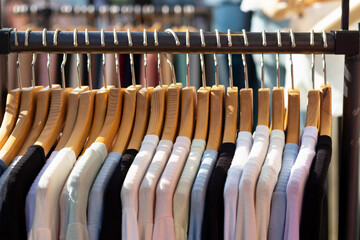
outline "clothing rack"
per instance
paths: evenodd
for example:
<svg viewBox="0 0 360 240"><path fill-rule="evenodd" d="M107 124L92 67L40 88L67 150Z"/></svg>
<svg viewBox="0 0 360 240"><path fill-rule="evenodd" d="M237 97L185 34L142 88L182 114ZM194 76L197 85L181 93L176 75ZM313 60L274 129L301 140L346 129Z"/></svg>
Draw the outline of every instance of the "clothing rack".
<svg viewBox="0 0 360 240"><path fill-rule="evenodd" d="M14 52L45 52L54 53L69 52L73 53L77 52L88 53L86 52L151 53L159 52L176 53L258 53L305 54L310 53L341 54L345 56L344 92L343 105L342 136L340 170L339 215L339 239L358 239L357 230L359 226L358 219L358 174L359 148L360 78L359 31L348 31L349 4L347 0L343 0L342 31L334 31L326 34L327 42L327 48L321 33L314 33L314 44L310 44L311 33L294 33L292 41L290 33L281 32L281 45L277 40L277 33L265 33L266 45L263 41L263 35L259 33L231 33L231 45L227 34L221 32L218 36L214 33L204 33L203 41L201 41L200 33L193 32L189 34L189 40L187 45L186 33L178 33L174 36L167 32L160 32L156 35L152 32L147 32L147 44L144 44L144 32L131 32L131 43L127 32L116 32L118 43L114 40L114 32L108 32L89 32L89 41L85 44L85 32L77 32L77 44L74 44L74 32L58 32L57 40L58 44L54 46L53 41L55 32L49 30L46 34L46 44L43 45L42 31L31 31L28 35L28 47L25 43L26 32L17 32L18 44L15 44L15 32L10 29L0 29L0 71L2 75L0 93L1 117L4 109L6 95L7 63L7 54ZM219 37L221 44L217 44L216 38ZM100 43L103 37L103 44Z"/></svg>

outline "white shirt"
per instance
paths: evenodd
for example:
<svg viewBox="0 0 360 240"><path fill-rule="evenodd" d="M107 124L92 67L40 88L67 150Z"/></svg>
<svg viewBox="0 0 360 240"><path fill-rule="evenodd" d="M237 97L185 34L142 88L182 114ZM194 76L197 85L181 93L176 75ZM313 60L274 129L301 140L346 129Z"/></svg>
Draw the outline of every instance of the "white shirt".
<svg viewBox="0 0 360 240"><path fill-rule="evenodd" d="M157 185L156 192L156 196L155 215L154 222L153 239L160 239L175 240L175 235L173 213L173 198L176 187L182 171L190 149L191 141L188 137L178 136L174 145L174 147L168 162L160 179Z"/></svg>
<svg viewBox="0 0 360 240"><path fill-rule="evenodd" d="M134 240L139 239L138 216L138 197L140 184L153 157L156 149L156 147L159 141L159 137L156 135L146 135L142 143L139 151L129 169L124 181L121 191L122 213L122 223L123 233L124 239L130 239Z"/></svg>
<svg viewBox="0 0 360 240"><path fill-rule="evenodd" d="M37 176L35 180L31 186L29 191L26 197L25 213L26 219L26 224L28 236L32 226L33 222L35 208L36 190L36 189L41 178L47 168L56 156L58 153L58 151L53 151L43 167Z"/></svg>
<svg viewBox="0 0 360 240"><path fill-rule="evenodd" d="M111 152L106 159L97 176L91 188L88 200L87 217L89 237L90 240L95 240L99 239L101 227L103 216L103 209L104 195L105 189L113 173L121 158L122 154L115 152Z"/></svg>
<svg viewBox="0 0 360 240"><path fill-rule="evenodd" d="M207 187L211 174L216 162L217 158L218 152L213 150L205 150L203 156L201 160L201 164L195 180L194 184L192 188L191 197L190 218L189 235L188 233L189 240L194 240L201 239L202 224L203 220L203 216L205 205L205 200Z"/></svg>
<svg viewBox="0 0 360 240"><path fill-rule="evenodd" d="M151 240L152 238L154 217L155 201L155 192L158 181L171 153L173 145L172 141L166 140L160 140L159 145L157 146L155 154L147 171L143 179L139 189L139 199L138 203L139 208L138 219L140 239Z"/></svg>
<svg viewBox="0 0 360 240"><path fill-rule="evenodd" d="M188 226L189 220L190 198L191 188L193 184L197 171L199 167L201 158L205 148L206 142L201 139L193 139L189 155L187 159L179 181L174 195L173 204L174 205L173 209L174 219L175 235L177 240L183 239L187 239Z"/></svg>
<svg viewBox="0 0 360 240"><path fill-rule="evenodd" d="M67 204L68 215L66 239L89 239L87 228L87 216L86 218L88 196L92 184L105 159L107 155L107 149L105 143L94 142L85 152L81 158L76 163L64 187L67 191L62 192L67 194L65 197L69 198Z"/></svg>
<svg viewBox="0 0 360 240"><path fill-rule="evenodd" d="M282 156L285 143L285 133L281 130L271 130L270 142L269 147L265 162L262 168L259 179L257 184L256 193L256 213L257 233L258 239L267 239L270 216L271 200L274 189L277 182L282 163Z"/></svg>
<svg viewBox="0 0 360 240"><path fill-rule="evenodd" d="M316 153L315 149L316 147L318 135L318 129L315 127L305 127L303 133L301 145L298 155L294 164L292 168L286 191L287 197L287 204L285 226L284 239L289 239L294 240L299 239L299 235L300 221L302 205L303 195L305 186L309 173L310 168L314 157L315 157Z"/></svg>
<svg viewBox="0 0 360 240"><path fill-rule="evenodd" d="M240 131L238 135L236 143L236 148L232 162L230 167L228 171L224 189L224 239L228 239L232 240L235 239L236 214L237 210L238 194L239 184L244 167L248 159L249 154L252 146L253 141L252 134L246 131Z"/></svg>
<svg viewBox="0 0 360 240"><path fill-rule="evenodd" d="M53 240L58 239L59 229L59 211L58 202L61 191L72 168L76 160L75 152L69 148L62 148L57 155L45 171L40 180L36 189L35 209L33 223L32 227L29 234L29 238L34 240L41 239Z"/></svg>
<svg viewBox="0 0 360 240"><path fill-rule="evenodd" d="M254 142L249 155L247 163L245 164L239 186L238 204L237 213L236 230L235 234L235 239L240 239L244 240L251 239L257 239L256 228L255 198L255 189L256 185L260 172L262 166L265 159L268 147L269 141L269 127L262 125L258 125L255 132L254 137Z"/></svg>

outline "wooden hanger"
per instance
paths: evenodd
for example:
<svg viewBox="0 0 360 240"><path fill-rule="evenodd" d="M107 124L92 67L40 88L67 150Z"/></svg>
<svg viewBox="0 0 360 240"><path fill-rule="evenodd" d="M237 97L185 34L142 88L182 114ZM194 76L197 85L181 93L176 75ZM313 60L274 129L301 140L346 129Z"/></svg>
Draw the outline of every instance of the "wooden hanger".
<svg viewBox="0 0 360 240"><path fill-rule="evenodd" d="M245 88L241 89L239 93L240 97L240 114L239 131L243 131L252 132L253 118L253 92L252 88L248 88L248 76L247 67L246 62L245 55L242 55L243 65L244 65L245 83ZM231 75L230 75L232 78L232 63L231 58L229 53L229 68L231 71ZM229 45L232 46L230 29L228 32ZM230 69L230 65L231 63L231 67ZM263 35L264 37L264 32Z"/></svg>
<svg viewBox="0 0 360 240"><path fill-rule="evenodd" d="M15 126L11 134L6 142L2 148L0 152L0 159L4 161L7 166L9 166L20 150L20 149L25 141L32 124L36 108L36 103L37 93L44 87L40 86L36 86L28 88L22 90L21 99L20 109L18 118Z"/></svg>
<svg viewBox="0 0 360 240"><path fill-rule="evenodd" d="M273 87L272 96L273 100L272 101L272 129L284 130L285 109L284 96L284 88L280 86L280 71L279 54L276 54L277 68L277 87Z"/></svg>
<svg viewBox="0 0 360 240"><path fill-rule="evenodd" d="M312 89L308 91L308 101L306 117L305 127L312 126L317 127L318 129L319 123L319 117L320 111L319 113L320 107L320 90ZM314 89L314 78L315 70L314 66L315 56L316 55L312 54L312 77L313 87Z"/></svg>
<svg viewBox="0 0 360 240"><path fill-rule="evenodd" d="M258 89L258 118L257 125L262 125L269 126L270 122L270 89L268 88L264 88L264 57L262 53L261 58L261 62L262 72L261 81L262 85L260 89Z"/></svg>
<svg viewBox="0 0 360 240"><path fill-rule="evenodd" d="M168 56L164 55L170 67L171 73L172 84L168 87L167 99L166 110L165 120L163 133L162 134L162 140L171 140L173 143L177 134L180 111L180 96L182 87L182 83L176 83L176 79L175 74L174 67L171 61L166 57Z"/></svg>
<svg viewBox="0 0 360 240"><path fill-rule="evenodd" d="M210 103L210 118L209 135L207 143L206 150L211 150L218 151L219 149L222 138L223 124L224 93L225 89L224 85L219 85L218 75L215 76L216 81L216 85L212 86L211 90ZM216 56L214 53L215 68L218 69L217 60ZM201 62L203 62L203 56L204 55L200 54ZM215 72L218 73L218 70ZM202 32L202 30L199 31Z"/></svg>
<svg viewBox="0 0 360 240"><path fill-rule="evenodd" d="M322 54L323 66L324 80L324 84L321 84L320 89L320 135L325 135L331 137L332 121L332 102L331 85L326 83L326 63L325 54ZM323 30L324 47L327 47L326 33Z"/></svg>
<svg viewBox="0 0 360 240"><path fill-rule="evenodd" d="M69 93L68 100L68 104L65 122L62 130L62 134L60 139L56 146L55 151L59 151L63 148L64 148L70 137L75 124L78 112L80 95L82 92L90 90L88 86L82 86L81 83L80 78L78 78L78 87L73 90ZM61 64L62 81L64 85L65 83L65 66L67 58L67 54L63 53L63 60Z"/></svg>
<svg viewBox="0 0 360 240"><path fill-rule="evenodd" d="M206 141L207 139L208 132L209 128L210 96L210 92L211 88L206 86L206 79L204 66L203 55L201 55L202 79L203 86L198 89L197 94L197 101L196 120L196 124L194 136L194 139L201 139Z"/></svg>
<svg viewBox="0 0 360 240"><path fill-rule="evenodd" d="M30 146L34 144L34 143L40 135L45 125L49 110L51 94L51 90L60 88L60 85L55 84L53 85L51 84L50 73L50 54L48 53L47 57L48 64L47 62L48 74L49 86L40 90L37 95L37 103L35 115L32 127L24 144L23 145L19 154L20 156L24 155ZM32 73L33 79L35 76L35 67L36 55L34 55L35 59L34 57L32 64ZM46 28L43 31L43 46L46 46L46 32L47 32ZM35 81L35 79L32 80Z"/></svg>
<svg viewBox="0 0 360 240"><path fill-rule="evenodd" d="M35 86L34 78L33 76L32 87L28 88L22 90L20 107L18 119L16 124L11 134L4 145L1 149L0 154L0 158L4 161L7 166L9 166L20 150L27 137L33 122L36 106L37 95L40 90L43 89L43 86ZM28 46L29 34L32 30L27 28L26 33L24 46ZM34 59L35 55L34 53L33 58Z"/></svg>
<svg viewBox="0 0 360 240"><path fill-rule="evenodd" d="M97 93L95 97L95 103L94 116L92 124L90 131L90 133L85 146L82 152L83 154L89 146L96 140L99 135L99 134L103 127L106 115L106 112L107 108L103 106L108 106L108 101L109 89L113 88L115 86L109 86L107 85L106 76L106 57L104 53L102 55L103 71L103 75L104 87L100 89ZM104 29L101 29L101 46L105 46L105 44ZM89 31L85 30L85 35L86 33L87 38L84 42L88 42L89 37L88 36L88 32ZM88 68L90 63L88 57ZM115 102L117 102L117 99L115 99ZM91 74L90 71L89 74Z"/></svg>
<svg viewBox="0 0 360 240"><path fill-rule="evenodd" d="M225 102L225 118L224 133L222 142L225 143L235 143L237 134L237 128L238 106L238 88L233 86L232 67L232 61L230 53L227 59L231 60L229 62L229 83L230 87L227 88L227 90ZM245 59L245 55L243 53L243 61L245 62L244 67L247 69L246 63ZM219 36L219 32L216 29L215 32ZM247 76L247 70L246 69L246 76ZM218 36L217 39L221 38ZM247 77L246 78L246 82L247 81ZM220 42L217 43L220 44Z"/></svg>
<svg viewBox="0 0 360 240"><path fill-rule="evenodd" d="M291 72L292 88L288 90L288 107L286 113L285 122L284 126L286 130L286 143L291 143L298 144L299 140L300 120L300 92L298 88L294 88L293 64L292 58L292 54L290 54L290 66ZM293 33L290 31L292 36Z"/></svg>
<svg viewBox="0 0 360 240"><path fill-rule="evenodd" d="M20 63L18 53L17 54L17 67L18 87L20 88L16 89L10 90L7 95L6 106L5 111L0 129L0 149L1 149L7 140L11 133L15 125L18 115L20 107L20 100L22 89L22 85L20 71ZM18 40L17 30L16 28L14 29L15 35L15 45L17 46L19 45Z"/></svg>
<svg viewBox="0 0 360 240"><path fill-rule="evenodd" d="M127 88L124 94L124 104L122 117L120 126L118 131L116 140L112 149L112 152L117 152L123 154L128 145L133 128L135 114L136 106L136 97L137 93L141 87L141 85L136 85L135 80L134 62L133 58L133 54L130 54L130 62L132 81L132 85ZM132 42L130 30L128 28L128 45L132 47Z"/></svg>

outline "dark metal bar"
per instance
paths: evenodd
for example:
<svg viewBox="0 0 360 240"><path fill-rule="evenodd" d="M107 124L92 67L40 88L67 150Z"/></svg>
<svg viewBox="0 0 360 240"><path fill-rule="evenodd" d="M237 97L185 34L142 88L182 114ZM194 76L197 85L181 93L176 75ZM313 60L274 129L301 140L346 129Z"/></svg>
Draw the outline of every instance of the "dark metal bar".
<svg viewBox="0 0 360 240"><path fill-rule="evenodd" d="M359 92L360 86L360 68L358 67L360 63L360 55L355 56L346 56L345 61L344 93L343 104L342 134L341 147L340 172L339 208L339 234L338 239L344 240L342 239L350 240L357 239L356 232L357 227L358 203L358 184L359 138L360 96Z"/></svg>
<svg viewBox="0 0 360 240"><path fill-rule="evenodd" d="M341 4L342 9L341 24L341 29L344 30L348 30L349 28L349 0L342 0L342 6Z"/></svg>
<svg viewBox="0 0 360 240"><path fill-rule="evenodd" d="M47 31L47 46L42 45L42 31L32 31L29 35L29 46L24 46L25 36L25 32L18 32L19 45L16 47L14 42L15 36L14 32L10 32L10 37L9 52L100 52L139 53L171 52L172 53L245 53L320 53L330 53L344 54L340 51L336 51L335 39L339 32L327 33L328 48L323 47L322 33L315 33L315 43L312 47L310 44L310 33L294 33L296 45L296 47L292 47L289 33L281 32L282 46L278 46L276 33L266 33L267 45L263 46L261 33L247 33L249 45L245 47L243 33L232 33L232 47L228 46L228 38L227 33L220 33L221 48L217 46L216 35L213 33L204 33L206 46L202 48L199 32L194 32L190 33L190 47L186 47L186 33L176 33L180 41L180 45L176 46L175 39L171 34L163 32L158 33L159 44L155 47L154 40L154 35L151 31L147 33L148 43L147 47L143 45L143 32L131 32L133 46L128 46L128 38L126 32L118 32L118 45L114 44L113 32L105 32L105 46L102 47L100 39L101 35L99 31L95 32L89 32L89 44L85 45L85 32L78 32L78 47L73 47L73 32L60 32L58 36L58 43L55 47L52 42L54 33L53 31ZM348 46L345 50L351 49L352 51L357 53L358 49L351 48ZM4 45L2 53L6 53L7 49Z"/></svg>

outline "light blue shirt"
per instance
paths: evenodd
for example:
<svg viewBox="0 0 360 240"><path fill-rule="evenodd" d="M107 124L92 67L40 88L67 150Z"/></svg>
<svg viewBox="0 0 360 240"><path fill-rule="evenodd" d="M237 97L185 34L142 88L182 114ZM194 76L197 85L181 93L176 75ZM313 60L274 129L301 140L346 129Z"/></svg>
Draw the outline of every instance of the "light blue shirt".
<svg viewBox="0 0 360 240"><path fill-rule="evenodd" d="M193 186L191 194L190 222L189 231L188 236L189 240L194 240L201 239L201 234L205 201L207 187L209 180L217 159L218 152L213 150L206 150L203 155L200 167Z"/></svg>
<svg viewBox="0 0 360 240"><path fill-rule="evenodd" d="M99 235L100 233L103 215L103 209L104 193L107 185L112 175L122 156L122 154L115 152L111 152L106 159L93 184L90 191L88 202L87 216L89 237L90 240L94 240L99 239Z"/></svg>
<svg viewBox="0 0 360 240"><path fill-rule="evenodd" d="M298 154L299 148L298 144L288 143L284 147L283 160L282 167L279 175L279 179L274 191L272 198L269 228L268 236L269 240L283 239L284 233L286 213L286 191L287 185L293 164L294 164Z"/></svg>

